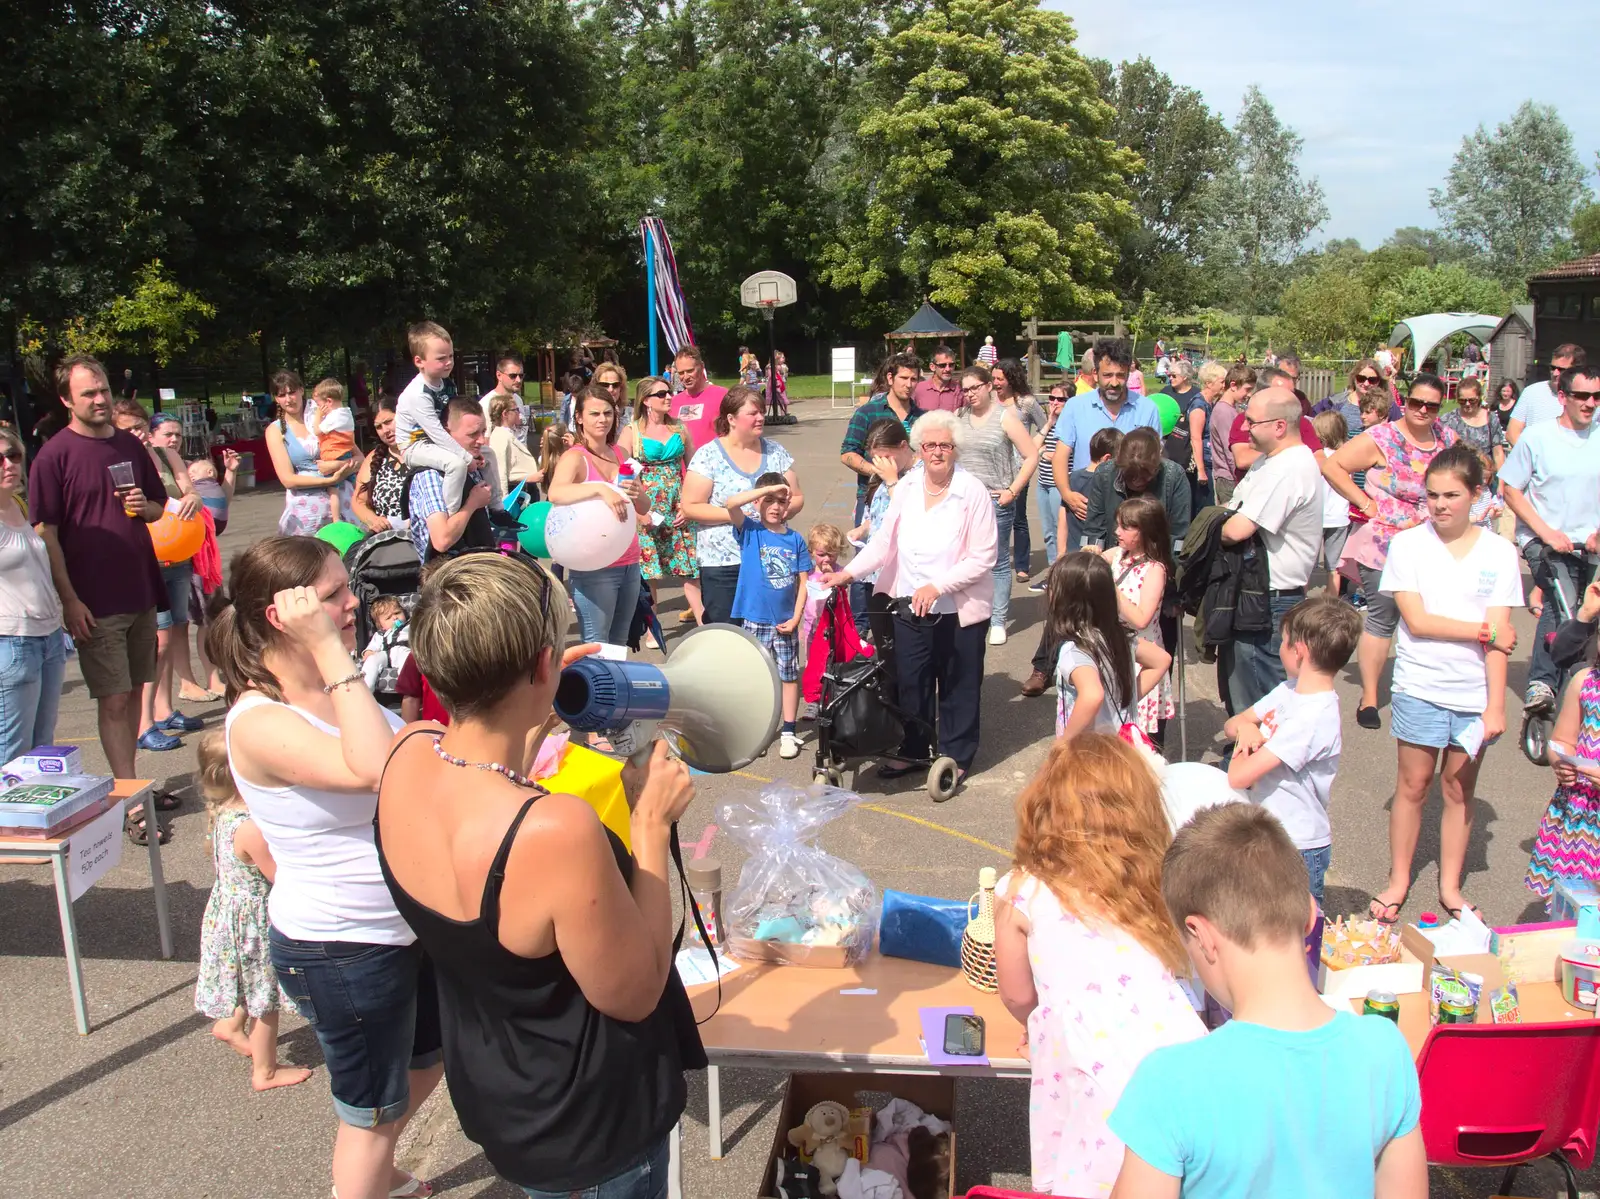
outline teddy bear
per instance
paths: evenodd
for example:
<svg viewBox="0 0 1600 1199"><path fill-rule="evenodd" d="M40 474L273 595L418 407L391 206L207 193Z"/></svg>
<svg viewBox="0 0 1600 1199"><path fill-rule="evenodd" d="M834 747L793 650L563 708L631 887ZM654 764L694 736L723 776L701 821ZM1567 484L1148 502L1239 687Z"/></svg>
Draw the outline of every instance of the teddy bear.
<svg viewBox="0 0 1600 1199"><path fill-rule="evenodd" d="M839 1140L846 1130L850 1113L844 1105L834 1101L824 1101L816 1104L808 1111L804 1123L788 1132L787 1139L817 1170L820 1177L819 1189L823 1195L833 1195L837 1192L836 1181L845 1168L850 1156Z"/></svg>

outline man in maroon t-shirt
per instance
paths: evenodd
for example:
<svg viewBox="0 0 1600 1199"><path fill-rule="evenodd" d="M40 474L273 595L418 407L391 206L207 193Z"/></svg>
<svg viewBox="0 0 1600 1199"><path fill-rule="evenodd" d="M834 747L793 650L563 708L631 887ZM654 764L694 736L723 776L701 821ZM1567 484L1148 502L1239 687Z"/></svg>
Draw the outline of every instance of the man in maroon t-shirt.
<svg viewBox="0 0 1600 1199"><path fill-rule="evenodd" d="M717 435L715 426L727 389L710 383L706 373L703 358L697 347L688 344L679 350L674 360L674 372L684 389L671 399L670 411L688 430L691 442L690 454Z"/></svg>
<svg viewBox="0 0 1600 1199"><path fill-rule="evenodd" d="M99 736L114 777L133 778L143 687L155 679L157 654L156 611L166 595L147 525L162 517L165 490L162 478L140 440L112 425L112 391L104 367L91 356L67 357L56 370L56 390L70 417L68 425L43 446L30 471L29 496L32 516L47 547L54 582L62 603L65 627L77 644L84 680L98 707ZM115 474L132 479L131 486L117 486Z"/></svg>

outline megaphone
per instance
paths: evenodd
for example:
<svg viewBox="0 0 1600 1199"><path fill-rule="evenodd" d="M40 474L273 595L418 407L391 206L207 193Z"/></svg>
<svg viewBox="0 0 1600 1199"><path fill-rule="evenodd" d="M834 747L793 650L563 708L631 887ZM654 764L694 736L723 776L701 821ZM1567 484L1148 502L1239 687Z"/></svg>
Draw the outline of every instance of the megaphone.
<svg viewBox="0 0 1600 1199"><path fill-rule="evenodd" d="M710 773L728 773L750 764L775 739L781 716L781 686L775 661L749 632L725 624L697 628L679 640L664 664L606 660L590 654L562 670L554 702L556 713L575 731L608 733L619 752L645 751L659 732L690 767Z"/></svg>

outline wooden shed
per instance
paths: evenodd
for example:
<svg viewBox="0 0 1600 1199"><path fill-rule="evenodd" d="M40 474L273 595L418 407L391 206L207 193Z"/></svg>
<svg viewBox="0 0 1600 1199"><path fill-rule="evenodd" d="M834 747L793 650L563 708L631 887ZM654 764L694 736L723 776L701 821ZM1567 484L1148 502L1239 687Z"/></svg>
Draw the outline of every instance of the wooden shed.
<svg viewBox="0 0 1600 1199"><path fill-rule="evenodd" d="M1520 389L1528 383L1534 355L1534 310L1532 305L1515 305L1510 313L1500 322L1486 342L1490 352L1490 377L1488 393L1494 395L1501 384L1508 379L1514 381Z"/></svg>
<svg viewBox="0 0 1600 1199"><path fill-rule="evenodd" d="M1532 379L1547 379L1552 352L1557 346L1570 343L1585 347L1590 363L1600 362L1600 252L1559 265L1528 279L1529 299L1534 309L1536 358Z"/></svg>

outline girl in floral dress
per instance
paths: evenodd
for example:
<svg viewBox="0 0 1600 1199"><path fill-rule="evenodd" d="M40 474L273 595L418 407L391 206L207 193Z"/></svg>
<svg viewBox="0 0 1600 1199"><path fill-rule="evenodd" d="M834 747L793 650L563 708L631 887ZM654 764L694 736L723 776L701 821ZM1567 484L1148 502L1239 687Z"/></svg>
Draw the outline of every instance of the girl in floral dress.
<svg viewBox="0 0 1600 1199"><path fill-rule="evenodd" d="M1159 618L1167 581L1172 574L1169 526L1163 506L1153 495L1140 495L1124 501L1116 511L1116 547L1104 554L1117 586L1119 616L1132 632L1132 638L1160 645ZM1155 740L1163 722L1176 714L1169 674L1165 674L1158 685L1138 700L1135 723Z"/></svg>
<svg viewBox="0 0 1600 1199"><path fill-rule="evenodd" d="M618 455L639 461L639 483L650 502L652 517L661 521L640 532L641 576L650 587L653 603L659 607L657 590L663 578L683 578L685 597L695 621L699 621L702 609L694 534L681 510L681 489L690 447L688 431L670 414L671 386L660 377L645 377L637 384L634 421L618 435Z"/></svg>
<svg viewBox="0 0 1600 1199"><path fill-rule="evenodd" d="M200 786L212 816L213 855L216 877L203 918L199 973L195 1001L196 1009L214 1020L213 1035L252 1060L252 1087L258 1091L297 1084L310 1077L310 1069L281 1066L277 1059L279 988L267 955L268 895L276 866L264 839L234 788L223 733L218 729L201 738L198 751Z"/></svg>
<svg viewBox="0 0 1600 1199"><path fill-rule="evenodd" d="M1039 773L1018 797L1015 866L998 884L996 952L1000 998L1026 1029L1025 1048L1031 1062L1030 1125L1032 1191L1085 1197L1110 1194L1122 1164L1125 1148L1106 1124L1137 1064L1154 1049L1200 1037L1205 1030L1177 979L1188 974L1187 959L1160 892L1162 858L1171 837L1156 778L1141 752L1111 734L1091 732L1056 742Z"/></svg>
<svg viewBox="0 0 1600 1199"><path fill-rule="evenodd" d="M1600 660L1576 675L1568 685L1550 740L1550 758L1559 784L1539 825L1525 881L1530 891L1549 899L1555 880L1566 877L1600 880ZM1556 754L1573 750L1578 762L1564 761Z"/></svg>

